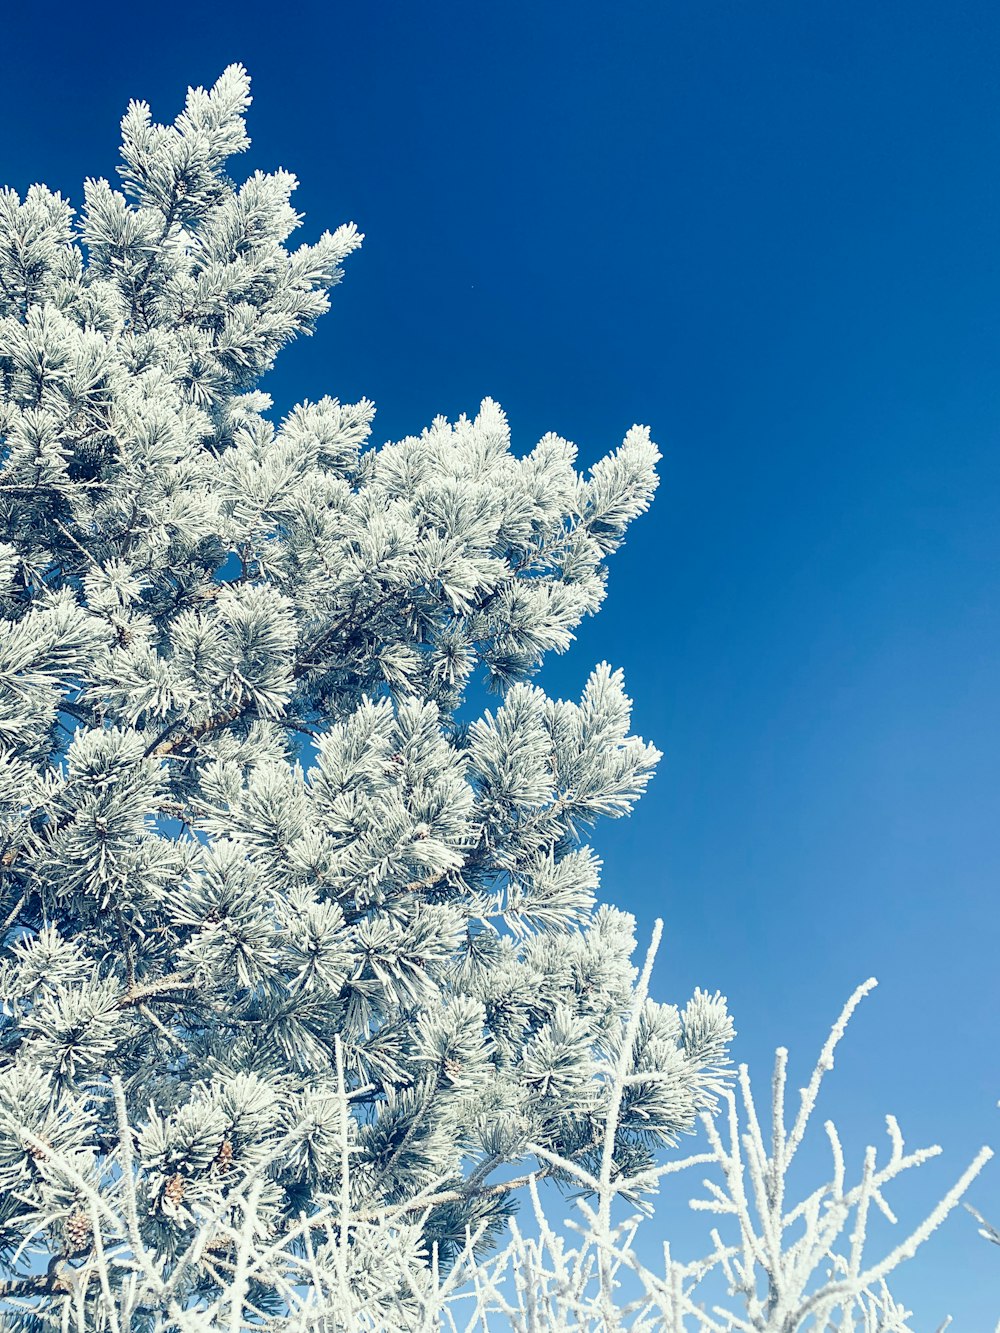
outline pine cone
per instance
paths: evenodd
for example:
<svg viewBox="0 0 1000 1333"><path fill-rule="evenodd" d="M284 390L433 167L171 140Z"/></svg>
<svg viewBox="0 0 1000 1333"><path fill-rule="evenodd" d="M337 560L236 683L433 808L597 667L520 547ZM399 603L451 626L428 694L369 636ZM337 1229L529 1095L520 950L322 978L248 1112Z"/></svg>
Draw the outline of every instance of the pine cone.
<svg viewBox="0 0 1000 1333"><path fill-rule="evenodd" d="M224 1173L229 1170L232 1164L234 1153L232 1145L229 1139L225 1139L221 1144L213 1163L218 1168L219 1174Z"/></svg>
<svg viewBox="0 0 1000 1333"><path fill-rule="evenodd" d="M65 1223L65 1231L71 1254L89 1247L92 1231L91 1220L87 1212L77 1207L70 1214Z"/></svg>
<svg viewBox="0 0 1000 1333"><path fill-rule="evenodd" d="M179 1173L175 1173L168 1182L164 1190L164 1198L175 1207L180 1205L183 1200L185 1192L185 1183L183 1178Z"/></svg>

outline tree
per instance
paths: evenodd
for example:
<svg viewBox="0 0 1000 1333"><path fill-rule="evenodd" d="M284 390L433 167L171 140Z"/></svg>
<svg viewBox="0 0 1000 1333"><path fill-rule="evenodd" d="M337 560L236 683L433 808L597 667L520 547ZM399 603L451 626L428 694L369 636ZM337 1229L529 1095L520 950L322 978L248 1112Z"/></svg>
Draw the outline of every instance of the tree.
<svg viewBox="0 0 1000 1333"><path fill-rule="evenodd" d="M543 1176L606 1169L641 1181L658 1148L692 1127L721 1090L732 1026L723 997L698 991L682 1010L645 999L631 1028L633 920L596 900L600 861L582 839L597 817L626 815L650 778L658 753L631 734L621 674L598 666L578 704L552 700L529 683L547 651L562 651L603 597L606 560L653 495L657 450L640 426L583 478L570 443L550 434L518 458L496 403L397 443L370 447L371 403L302 402L275 425L258 382L284 344L313 327L360 236L352 224L291 251L293 175L253 173L239 188L224 174L227 159L246 148L247 74L233 65L210 91L192 90L173 127L154 124L148 106L132 102L122 122L122 192L88 179L81 215L43 186L0 193L0 872L4 938L0 982L0 1229L11 1293L32 1297L20 1323L59 1325L67 1291L84 1308L102 1289L73 1285L83 1259L113 1242L103 1231L125 1191L128 1226L158 1274L169 1272L204 1216L221 1215L254 1183L255 1223L266 1237L351 1190L350 1207L374 1212L432 1193L411 1240L447 1262L472 1228L488 1244L512 1211L510 1166L530 1156ZM171 1291L182 1310L213 1290L231 1254L219 1253ZM470 724L458 712L477 672L500 700ZM102 1281L126 1281L129 1269L104 1266ZM613 1141L606 1157L603 1134L613 1102Z"/></svg>

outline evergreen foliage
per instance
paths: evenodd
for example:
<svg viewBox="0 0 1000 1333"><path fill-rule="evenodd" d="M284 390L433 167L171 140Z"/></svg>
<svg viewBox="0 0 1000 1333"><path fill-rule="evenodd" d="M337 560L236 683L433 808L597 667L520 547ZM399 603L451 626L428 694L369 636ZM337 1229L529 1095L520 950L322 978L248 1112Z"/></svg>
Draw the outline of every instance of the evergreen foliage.
<svg viewBox="0 0 1000 1333"><path fill-rule="evenodd" d="M777 1050L767 1135L743 1064L739 1068L738 1095L723 1087L728 1113L718 1125L708 1112L701 1113L710 1151L653 1168L621 1169L615 1155L629 1089L646 1076L632 1070L632 1053L647 1013L647 991L660 923L634 993L624 1040L601 1074L610 1097L597 1171L536 1146L534 1154L581 1186L575 1201L583 1222L547 1219L534 1173L520 1179L530 1194L537 1236L523 1232L512 1217L507 1244L484 1259L477 1251L490 1219L479 1220L445 1273L422 1241L426 1219L441 1204L461 1201L461 1192L428 1188L395 1205L364 1206L351 1186L351 1115L340 1037L334 1043L340 1172L338 1192L319 1207L278 1225L265 1196L266 1158L200 1212L184 1246L167 1262L141 1221L141 1176L134 1171L134 1145L122 1080L112 1077L118 1135L98 1177L84 1175L71 1158L24 1129L24 1141L39 1154L48 1175L77 1189L80 1205L65 1225L70 1261L55 1261L45 1276L0 1287L1 1326L31 1332L54 1324L69 1333L272 1331L278 1333L465 1333L498 1327L517 1333L820 1333L914 1333L909 1312L894 1297L884 1281L933 1233L992 1154L984 1147L939 1204L880 1260L870 1257L871 1220L876 1213L897 1224L885 1194L902 1174L939 1154L937 1146L907 1153L895 1117L886 1117L891 1152L881 1163L873 1146L865 1150L860 1182L850 1185L843 1146L832 1122L823 1124L833 1157L833 1177L794 1204L790 1170L816 1110L818 1094L848 1020L873 979L857 989L831 1030L789 1126L787 1119L787 1051ZM681 1260L664 1240L662 1271L647 1267L637 1258L636 1233L649 1216L645 1198L660 1179L697 1165L715 1170L690 1207L716 1215L709 1253Z"/></svg>
<svg viewBox="0 0 1000 1333"><path fill-rule="evenodd" d="M497 404L396 443L371 447L372 403L302 402L275 425L258 382L285 343L312 329L360 236L352 224L291 250L293 175L255 173L236 187L225 163L246 147L247 74L233 65L210 91L194 90L171 127L134 102L122 121L122 192L88 179L82 213L42 186L0 193L0 904L5 929L0 980L0 1240L12 1287L37 1297L22 1324L58 1323L74 1265L110 1240L125 1179L129 1236L158 1274L171 1271L208 1215L239 1223L251 1187L259 1243L339 1200L368 1213L435 1191L408 1243L449 1262L472 1229L487 1245L511 1213L510 1166L531 1155L542 1175L641 1173L717 1099L733 1029L722 997L698 991L682 1009L645 999L632 1027L634 923L596 900L600 862L583 839L597 818L625 816L651 776L658 753L631 734L621 674L598 666L578 703L552 700L529 682L548 650L562 651L605 593L605 564L654 493L657 449L640 426L583 477L571 444L552 434L518 457ZM193 1308L219 1288L218 1268L188 1264L171 1298ZM497 706L469 725L458 718L468 684L478 673L498 695Z"/></svg>

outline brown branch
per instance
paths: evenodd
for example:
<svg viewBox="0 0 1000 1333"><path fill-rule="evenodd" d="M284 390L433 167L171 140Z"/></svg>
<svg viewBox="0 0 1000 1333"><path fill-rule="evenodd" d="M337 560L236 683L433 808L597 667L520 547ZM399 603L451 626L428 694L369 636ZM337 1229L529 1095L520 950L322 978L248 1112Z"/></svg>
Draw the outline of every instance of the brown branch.
<svg viewBox="0 0 1000 1333"><path fill-rule="evenodd" d="M98 561L94 557L73 535L64 525L57 520L53 519L53 524L71 544L96 570L101 571L101 567Z"/></svg>
<svg viewBox="0 0 1000 1333"><path fill-rule="evenodd" d="M327 645L329 640L348 627L357 611L355 606L352 610L337 620L306 646L293 667L292 676L296 679L306 674L308 671L322 667L323 663L309 660L313 655ZM393 588L366 610L364 617L354 628L360 630L368 626L378 612L397 597L401 590Z"/></svg>
<svg viewBox="0 0 1000 1333"><path fill-rule="evenodd" d="M66 489L52 484L0 484L0 493L20 495L43 494L54 494L66 496L72 496L76 491L97 490L106 490L111 488L109 483L95 482L67 482Z"/></svg>
<svg viewBox="0 0 1000 1333"><path fill-rule="evenodd" d="M156 808L156 813L177 820L190 832L194 823L195 816L188 808L179 802L168 799L158 801Z"/></svg>
<svg viewBox="0 0 1000 1333"><path fill-rule="evenodd" d="M246 710L250 702L242 698L238 703L227 709L213 715L185 731L156 745L148 753L153 757L165 757L173 754L188 744L218 730L239 718Z"/></svg>
<svg viewBox="0 0 1000 1333"><path fill-rule="evenodd" d="M49 1272L0 1281L0 1301L12 1298L27 1298L58 1293L67 1293L72 1289L59 1274L57 1270Z"/></svg>
<svg viewBox="0 0 1000 1333"><path fill-rule="evenodd" d="M167 739L181 725L182 719L176 719L161 730L150 744L144 749L143 756L145 758L149 757L159 752L159 748Z"/></svg>
<svg viewBox="0 0 1000 1333"><path fill-rule="evenodd" d="M123 1009L136 1005L142 1005L151 1000L168 996L179 991L198 989L198 984L194 979L175 974L137 986L131 986L115 1003L116 1008Z"/></svg>
<svg viewBox="0 0 1000 1333"><path fill-rule="evenodd" d="M78 720L89 724L93 722L93 718L92 711L88 712L87 708L76 701L64 700L58 705L58 711L67 713Z"/></svg>
<svg viewBox="0 0 1000 1333"><path fill-rule="evenodd" d="M26 903L28 895L25 891L18 899L14 906L8 914L0 929L0 936L6 936L6 932L14 922L19 913Z"/></svg>
<svg viewBox="0 0 1000 1333"><path fill-rule="evenodd" d="M157 1017L153 1011L146 1003L139 1003L138 1007L141 1014L168 1042L174 1049L183 1053L187 1050L183 1044Z"/></svg>
<svg viewBox="0 0 1000 1333"><path fill-rule="evenodd" d="M125 943L125 960L128 983L131 991L135 988L136 982L134 963L131 941L127 939L125 923L120 908L115 907L114 911L116 922L120 936Z"/></svg>

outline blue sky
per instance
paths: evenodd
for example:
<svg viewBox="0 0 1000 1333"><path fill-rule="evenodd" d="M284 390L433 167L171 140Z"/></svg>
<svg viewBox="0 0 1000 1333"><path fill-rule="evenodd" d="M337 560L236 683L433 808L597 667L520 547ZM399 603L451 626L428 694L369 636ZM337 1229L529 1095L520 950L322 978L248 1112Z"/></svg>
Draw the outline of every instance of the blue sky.
<svg viewBox="0 0 1000 1333"><path fill-rule="evenodd" d="M697 983L728 993L740 1032L736 1054L764 1079L775 1044L789 1045L803 1080L826 1029L855 985L873 972L882 982L851 1026L824 1103L856 1154L893 1111L913 1145L940 1141L945 1155L896 1194L905 1221L936 1200L985 1141L1000 1144L998 1041L998 594L1000 471L1000 8L981 0L631 2L384 3L47 7L44 22L20 4L6 9L0 179L22 190L37 178L79 200L84 175L114 175L118 120L129 97L149 99L159 120L172 119L189 83L210 83L228 62L243 61L254 79L253 148L237 169L287 167L301 177L302 239L353 218L368 235L315 338L286 351L266 386L281 406L326 392L377 402L376 437L393 439L497 397L523 449L554 428L594 461L636 420L650 424L665 453L661 494L614 563L608 605L541 679L552 693L576 694L597 659L625 667L639 731L666 752L659 776L632 820L601 831L606 897L637 913L644 936L658 914L667 925L656 994L682 1000ZM895 1285L929 1330L950 1310L956 1333L980 1333L1000 1317L1000 1257L956 1214ZM1000 1170L994 1162L970 1195L984 1212L1000 1218Z"/></svg>

